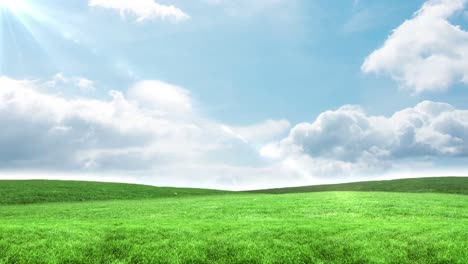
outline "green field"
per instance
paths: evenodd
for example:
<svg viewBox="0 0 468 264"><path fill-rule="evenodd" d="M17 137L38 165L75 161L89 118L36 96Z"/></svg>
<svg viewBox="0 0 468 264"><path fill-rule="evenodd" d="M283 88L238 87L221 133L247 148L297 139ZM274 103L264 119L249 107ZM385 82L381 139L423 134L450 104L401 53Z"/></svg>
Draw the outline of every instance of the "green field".
<svg viewBox="0 0 468 264"><path fill-rule="evenodd" d="M468 178L429 178L419 179L269 190L242 193L192 189L159 188L147 186L101 183L46 181L0 181L0 263L468 263Z"/></svg>

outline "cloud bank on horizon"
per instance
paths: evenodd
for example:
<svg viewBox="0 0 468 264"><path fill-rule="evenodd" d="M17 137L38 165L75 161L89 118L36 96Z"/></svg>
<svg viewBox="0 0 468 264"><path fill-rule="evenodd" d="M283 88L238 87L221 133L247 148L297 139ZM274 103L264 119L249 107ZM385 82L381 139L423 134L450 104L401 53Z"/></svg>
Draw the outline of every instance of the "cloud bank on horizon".
<svg viewBox="0 0 468 264"><path fill-rule="evenodd" d="M90 98L68 99L59 95L53 95L41 92L42 85L38 82L15 80L0 76L0 122L3 128L0 132L0 164L3 169L14 171L18 169L25 170L104 172L124 173L142 175L164 174L170 179L174 174L190 178L190 174L200 175L189 182L192 184L209 179L221 186L228 187L227 182L234 181L236 177L244 177L246 170L256 174L264 170L260 167L263 162L256 154L256 147L272 139L285 134L290 125L286 120L270 120L249 126L242 127L223 124L205 117L196 110L196 104L187 89L158 81L142 81L135 84L125 93L114 91L109 92L109 101ZM45 86L50 86L50 82L46 82ZM246 160L239 160L239 155Z"/></svg>
<svg viewBox="0 0 468 264"><path fill-rule="evenodd" d="M46 78L43 73L36 78L3 76L0 80L0 178L20 178L37 177L86 179L107 179L161 185L232 189L250 189L360 180L423 173L465 171L464 163L468 155L468 109L440 100L424 99L425 92L449 93L453 85L468 85L468 33L450 19L466 9L467 0L428 0L413 16L394 29L381 47L371 52L365 59L360 70L367 75L371 73L387 75L403 89L397 93L409 93L422 99L410 106L396 109L389 114L372 114L366 106L353 103L336 107L334 103L306 121L293 122L285 118L267 118L262 121L236 122L223 121L204 110L206 105L193 90L143 74L147 78L138 78L122 89L111 89L102 86L106 79L94 80L81 73L71 75L61 72ZM131 16L138 22L151 22L156 20L191 23L194 18L176 4L149 0L126 1L116 0L89 0L88 8L118 12L122 17ZM205 6L221 6L237 19L240 12L252 16L260 10L282 6L287 1L277 0L237 1L204 0L198 3ZM142 64L158 66L159 61L151 61Z"/></svg>
<svg viewBox="0 0 468 264"><path fill-rule="evenodd" d="M243 127L220 123L205 116L196 109L194 101L187 89L158 81L142 81L133 85L126 93L111 90L108 101L90 98L68 99L59 95L52 95L41 92L41 86L38 82L13 80L2 76L0 83L0 122L4 128L0 132L0 166L7 170L46 170L72 172L134 174L143 178L153 175L161 175L178 183L185 182L191 185L223 188L257 186L273 187L279 184L317 182L383 174L391 170L421 166L432 158L449 157L462 157L468 155L468 110L459 110L448 104L425 101L412 108L401 110L390 117L370 116L357 106L344 106L334 111L325 111L312 123L301 123L291 128L287 120L271 120Z"/></svg>

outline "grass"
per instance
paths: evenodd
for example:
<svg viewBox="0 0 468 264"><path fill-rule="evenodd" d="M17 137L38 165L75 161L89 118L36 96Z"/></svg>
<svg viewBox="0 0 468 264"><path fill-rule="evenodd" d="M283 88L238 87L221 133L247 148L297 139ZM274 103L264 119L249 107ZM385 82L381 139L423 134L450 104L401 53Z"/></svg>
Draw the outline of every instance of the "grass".
<svg viewBox="0 0 468 264"><path fill-rule="evenodd" d="M468 263L468 195L435 192L432 186L423 192L417 187L413 193L393 192L364 192L334 191L282 194L232 193L187 189L185 195L143 195L143 199L127 194L128 199L113 199L122 189L136 190L141 186L119 186L95 183L95 187L108 195L92 196L85 191L78 191L87 197L82 203L79 199L67 200L69 195L79 197L75 193L80 188L73 188L78 182L0 182L0 198L3 203L0 207L0 263L391 263ZM18 189L22 184L29 185L29 190L35 198L29 198L30 204L20 204L16 201L29 201L25 198L11 199L15 192L10 190L15 185ZM69 187L62 197L44 199L37 195L36 184L47 194L47 187L52 191L58 186ZM467 190L466 179L440 178L439 181L455 181L463 186L457 188ZM161 192L166 189L143 186L144 193ZM18 195L27 196L28 190L18 190ZM91 202L91 197L101 198ZM2 192L8 188L8 196ZM4 188L5 183L11 187Z"/></svg>
<svg viewBox="0 0 468 264"><path fill-rule="evenodd" d="M35 180L23 181L6 181L0 181L0 204L25 204L34 203L57 202L91 201L106 200L127 200L152 199L170 197L178 197L221 194L228 193L223 191L199 189L160 187L141 185L114 183L88 182L72 181Z"/></svg>
<svg viewBox="0 0 468 264"><path fill-rule="evenodd" d="M405 179L382 181L377 181L359 182L340 184L321 185L287 188L259 190L250 191L254 193L269 193L274 194L295 193L316 192L339 191L380 192L397 192L420 193L442 193L461 194L468 195L468 177L436 177L432 178L423 178Z"/></svg>

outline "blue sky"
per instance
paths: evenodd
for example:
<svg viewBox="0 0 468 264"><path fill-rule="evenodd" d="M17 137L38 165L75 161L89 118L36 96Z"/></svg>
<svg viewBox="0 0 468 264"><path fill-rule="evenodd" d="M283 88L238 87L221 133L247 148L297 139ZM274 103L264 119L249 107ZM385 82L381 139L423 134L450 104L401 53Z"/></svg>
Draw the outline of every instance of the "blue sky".
<svg viewBox="0 0 468 264"><path fill-rule="evenodd" d="M232 188L251 188L363 179L412 171L462 170L468 150L468 125L466 119L468 69L463 62L468 46L466 0L395 1L345 0L336 1L268 0L124 1L120 0L28 1L0 0L0 60L4 106L0 121L13 132L0 134L0 143L4 150L3 169L13 174L25 169L29 173L48 172L95 175L118 174L121 179L154 184ZM80 112L84 108L95 111L90 102L109 103L126 117L94 119ZM24 142L16 130L24 127L32 128L32 134L21 135L38 148L37 152L10 150L29 146L11 145L11 138ZM120 124L135 118L155 121L155 128L137 134L140 124L123 129ZM54 113L54 121L20 115L24 107ZM390 116L406 109L417 111L425 126L416 125L412 114L395 121ZM40 158L40 150L62 141L70 147L51 151L51 160ZM155 114L172 127L161 138ZM64 108L47 109L47 104L34 105L46 95L46 101L63 103ZM70 133L62 139L50 134L50 130L59 128ZM408 122L414 129L412 142L404 142ZM69 157L60 167L53 163L54 155ZM222 142L221 146L200 149L210 141ZM12 93L23 108L6 101ZM84 150L69 142L85 142L88 147ZM130 105L123 110L115 106L118 100ZM143 142L118 147L118 141ZM132 164L131 168L118 169L116 163ZM196 167L196 176L180 176ZM116 142L104 142L109 133L116 137ZM201 130L196 136L189 132L193 126ZM377 141L386 137L395 137L395 142ZM176 143L185 140L189 152ZM31 89L30 93L14 94L22 89ZM329 136L341 129L343 135ZM444 113L429 109L440 109L443 102ZM361 133L353 137L356 125ZM347 124L344 116L354 121ZM183 164L190 163L191 167L179 167Z"/></svg>

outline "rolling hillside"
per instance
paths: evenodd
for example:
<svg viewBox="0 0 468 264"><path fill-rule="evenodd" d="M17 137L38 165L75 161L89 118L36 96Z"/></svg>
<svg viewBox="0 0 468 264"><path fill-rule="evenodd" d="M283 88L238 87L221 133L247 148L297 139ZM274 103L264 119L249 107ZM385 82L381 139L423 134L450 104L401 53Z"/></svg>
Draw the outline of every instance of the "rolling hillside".
<svg viewBox="0 0 468 264"><path fill-rule="evenodd" d="M0 181L0 264L21 263L270 263L468 263L468 196L466 192L466 178L439 178L431 179L406 180L309 187L260 191L268 193L227 192L208 190L168 188L123 184L49 181ZM435 181L446 187L434 188Z"/></svg>
<svg viewBox="0 0 468 264"><path fill-rule="evenodd" d="M340 191L378 192L396 192L419 193L444 193L468 195L468 177L436 177L432 178L423 178L405 179L382 181L377 181L361 182L338 184L322 185L286 188L259 190L249 191L255 193L282 194L289 193L323 192Z"/></svg>
<svg viewBox="0 0 468 264"><path fill-rule="evenodd" d="M24 204L35 203L58 202L88 201L103 200L125 200L148 199L174 197L181 197L203 195L225 194L229 192L212 190L147 186L145 185L140 185L116 183L88 182L72 181L32 180L26 180L24 181L0 181L0 204Z"/></svg>
<svg viewBox="0 0 468 264"><path fill-rule="evenodd" d="M143 185L116 183L88 182L72 181L40 180L35 180L13 181L5 180L0 182L0 204L21 204L55 202L63 202L103 200L130 200L195 196L235 194L235 192L201 189L158 187ZM468 195L468 177L442 177L438 178L425 178L362 182L326 185L309 186L288 188L273 189L249 191L245 193L283 194L290 193L323 192L350 191L369 192L397 192L420 193L442 193L461 194Z"/></svg>

